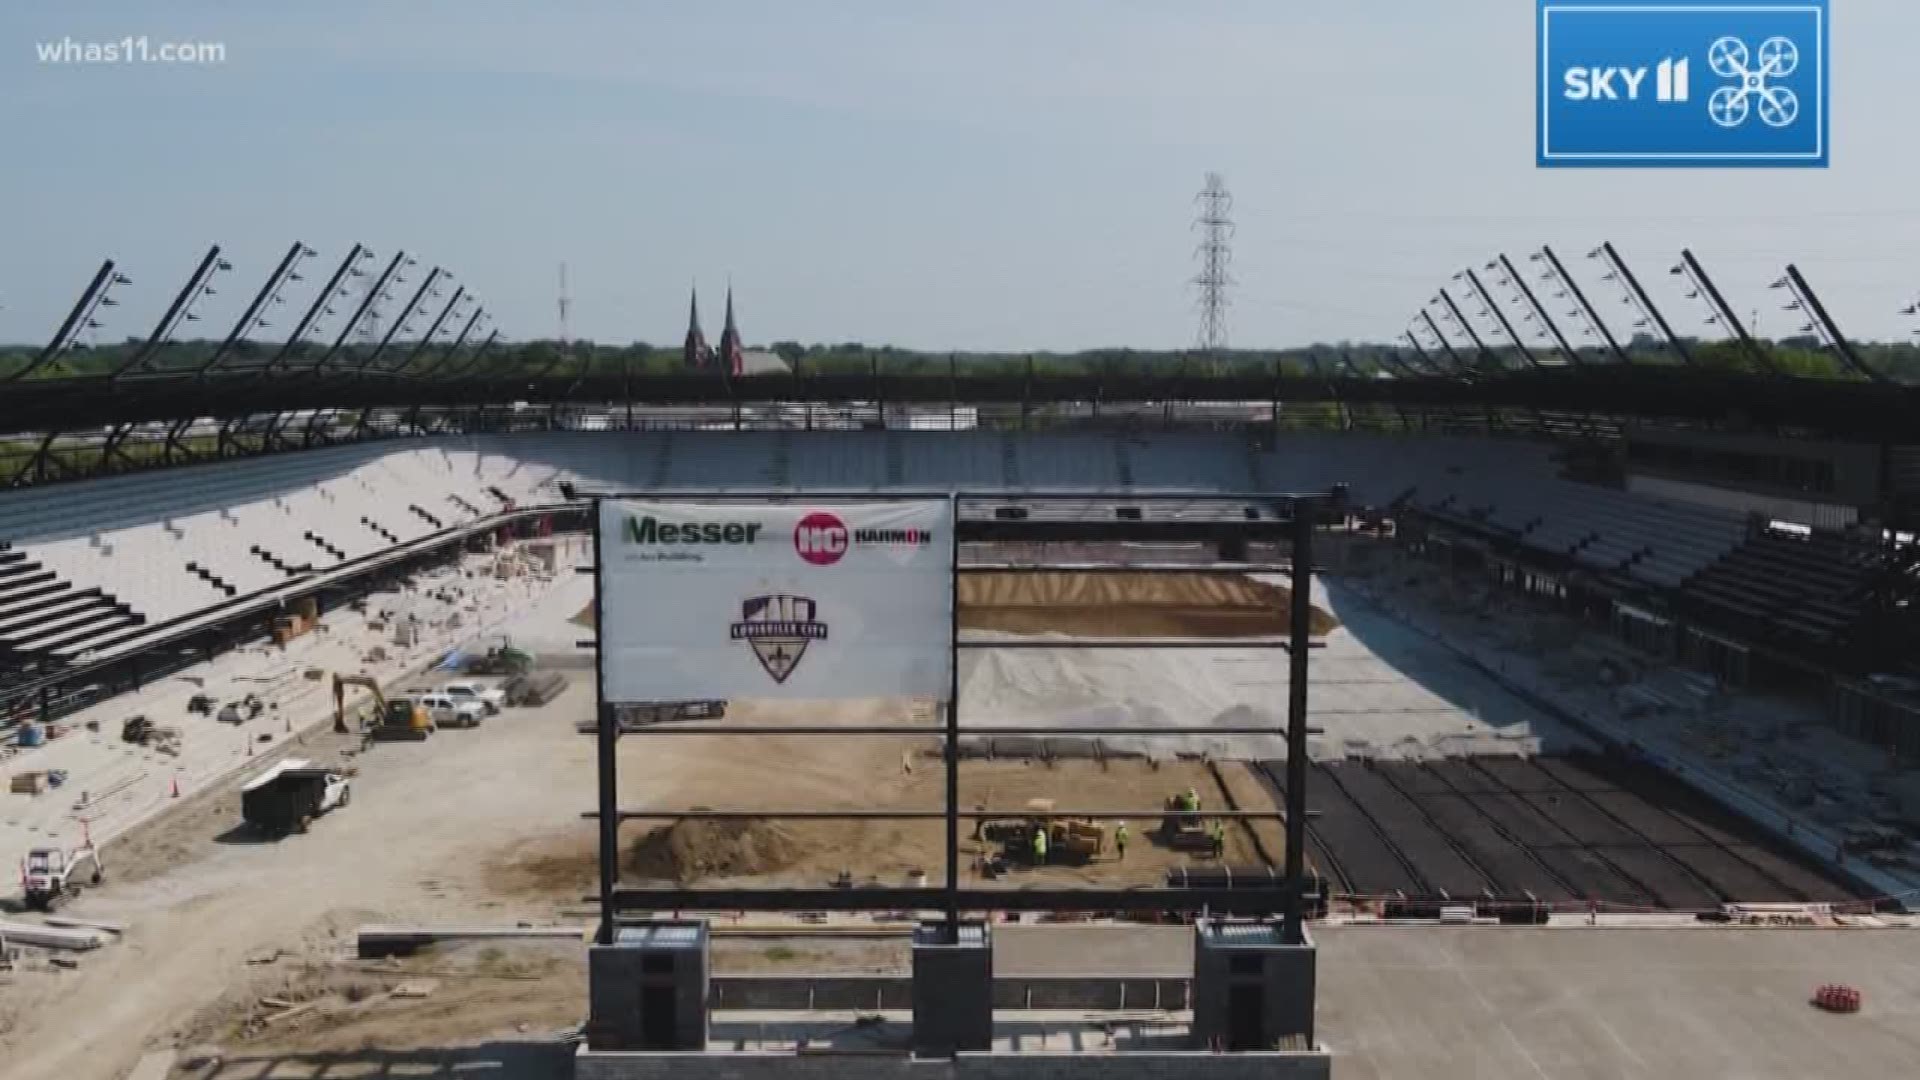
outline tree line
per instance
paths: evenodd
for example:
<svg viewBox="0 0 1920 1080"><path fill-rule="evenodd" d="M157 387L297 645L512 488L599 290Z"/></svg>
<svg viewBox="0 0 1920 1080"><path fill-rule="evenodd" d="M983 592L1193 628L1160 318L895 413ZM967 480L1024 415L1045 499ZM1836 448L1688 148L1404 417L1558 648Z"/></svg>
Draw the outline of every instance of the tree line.
<svg viewBox="0 0 1920 1080"><path fill-rule="evenodd" d="M1236 349L1207 354L1186 351L1107 348L1068 352L936 352L854 342L819 344L779 341L763 348L803 374L978 375L986 374L1215 376L1265 374L1330 377L1404 377L1438 372L1520 370L1533 363L1514 348L1414 350L1375 343L1324 343L1280 350ZM483 353L471 344L453 354L439 345L419 348L412 342L395 343L377 355L372 345L342 348L329 366L425 376L614 375L638 378L686 372L680 346L612 345L583 341L535 340L494 345ZM1652 365L1692 364L1717 370L1782 373L1805 377L1860 378L1848 364L1814 338L1795 338L1758 342L1683 340L1679 347L1643 334L1619 346L1629 362ZM32 372L32 379L110 374L140 355L142 341L133 339L68 351ZM221 358L221 367L258 369L272 360L288 372L310 369L326 355L324 345L302 345L283 352L280 344L240 342ZM1920 346L1862 342L1852 346L1865 364L1897 381L1920 382ZM198 371L217 355L218 341L195 340L166 344L144 359L140 371ZM0 379L29 366L39 350L26 346L0 346ZM1583 365L1621 362L1609 348L1583 348L1575 356ZM1533 346L1533 360L1564 364L1565 358Z"/></svg>

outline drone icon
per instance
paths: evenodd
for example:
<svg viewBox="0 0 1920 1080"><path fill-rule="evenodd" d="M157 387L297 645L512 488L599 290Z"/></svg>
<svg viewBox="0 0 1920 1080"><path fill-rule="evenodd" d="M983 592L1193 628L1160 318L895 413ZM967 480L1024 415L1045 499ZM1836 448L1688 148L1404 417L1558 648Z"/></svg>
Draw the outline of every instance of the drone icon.
<svg viewBox="0 0 1920 1080"><path fill-rule="evenodd" d="M1723 86L1713 91L1708 103L1709 114L1714 123L1725 128L1739 128L1747 119L1751 107L1756 101L1759 118L1766 125L1775 128L1789 127L1798 117L1799 101L1793 90L1769 81L1790 76L1799 64L1798 48L1791 39L1781 36L1768 37L1757 49L1758 67L1751 67L1748 46L1738 37L1724 36L1714 41L1708 51L1709 66L1719 76L1739 80L1736 85Z"/></svg>

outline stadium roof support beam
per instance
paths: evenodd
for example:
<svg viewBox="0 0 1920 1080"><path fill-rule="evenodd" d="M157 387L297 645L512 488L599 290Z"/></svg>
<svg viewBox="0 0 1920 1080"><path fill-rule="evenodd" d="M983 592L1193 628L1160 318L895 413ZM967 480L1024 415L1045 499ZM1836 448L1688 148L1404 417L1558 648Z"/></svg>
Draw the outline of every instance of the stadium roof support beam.
<svg viewBox="0 0 1920 1080"><path fill-rule="evenodd" d="M300 259L315 253L297 239L254 297L225 338L208 359L196 372L201 378L221 367L224 359L237 343L257 325L267 325L259 313L270 302L278 298L278 290L290 280L299 280L295 270Z"/></svg>
<svg viewBox="0 0 1920 1080"><path fill-rule="evenodd" d="M1539 362L1520 336L1488 290L1482 284L1475 271L1470 268L1464 271L1465 279L1501 327L1506 336L1530 367L1536 368L1540 366Z"/></svg>
<svg viewBox="0 0 1920 1080"><path fill-rule="evenodd" d="M470 315L459 333L452 342L417 373L416 377L426 379L442 368L462 347L478 322L485 314L485 309L477 305Z"/></svg>
<svg viewBox="0 0 1920 1080"><path fill-rule="evenodd" d="M1693 364L1693 357L1680 336L1674 334L1663 313L1659 310L1628 265L1609 241L1604 242L1588 254L1590 258L1604 258L1610 267L1608 277L1618 279L1625 293L1624 302L1634 305L1647 317L1635 327L1651 324L1658 328L1668 346L1687 364Z"/></svg>
<svg viewBox="0 0 1920 1080"><path fill-rule="evenodd" d="M375 282L367 291L327 351L309 367L308 371L317 373L322 370L343 347L349 337L401 267L413 261L404 251L397 251Z"/></svg>
<svg viewBox="0 0 1920 1080"><path fill-rule="evenodd" d="M455 308L466 295L465 287L456 288L452 297L413 347L398 365L389 369L385 369L386 373L399 374L405 373L430 345Z"/></svg>
<svg viewBox="0 0 1920 1080"><path fill-rule="evenodd" d="M1796 301L1802 305L1820 329L1830 348L1849 366L1872 381L1885 383L1891 380L1869 365L1859 355L1795 265L1788 263L1783 280L1796 294Z"/></svg>
<svg viewBox="0 0 1920 1080"><path fill-rule="evenodd" d="M454 372L449 373L449 378L456 377L475 367L496 342L500 335L498 329L494 329L482 342L464 364Z"/></svg>
<svg viewBox="0 0 1920 1080"><path fill-rule="evenodd" d="M1419 314L1435 337L1452 362L1456 371L1466 371L1470 369L1459 356L1431 316L1427 309L1423 307Z"/></svg>
<svg viewBox="0 0 1920 1080"><path fill-rule="evenodd" d="M1498 254L1496 262L1488 264L1490 268L1497 266L1504 272L1515 289L1525 301L1533 315L1553 338L1560 353L1571 366L1583 364L1577 350L1573 349L1562 331L1540 302L1530 286L1514 267L1505 252Z"/></svg>
<svg viewBox="0 0 1920 1080"><path fill-rule="evenodd" d="M1524 409L1825 432L1844 438L1908 442L1920 421L1920 388L1848 378L1782 380L1747 370L1694 365L1590 363L1579 368L1514 369L1489 375L1428 375L1412 378L1356 378L1330 372L1325 379L1290 370L1278 385L1284 401L1398 404L1410 410ZM194 378L191 370L156 373L105 392L106 376L75 376L7 384L0 394L0 431L97 430L114 424L328 409L349 415L363 408L483 409L490 420L507 402L524 401L542 408L559 401L596 409L632 393L636 408L730 407L711 373L680 371L634 378L628 387L616 369L544 380L487 368L486 354L454 360L475 369L453 379L445 369L434 379L357 379L336 371L294 378ZM1003 372L961 370L964 401L976 405L1081 405L1100 396L1107 402L1267 401L1276 390L1271 371L1241 371L1216 378L1036 373L1028 383L1017 367ZM866 371L810 375L803 393L784 375L752 376L734 380L737 396L747 409L791 407L807 403L833 408L874 401L874 385ZM944 407L952 395L946 372L883 374L888 404Z"/></svg>
<svg viewBox="0 0 1920 1080"><path fill-rule="evenodd" d="M417 311L420 305L440 278L447 275L442 268L436 266L431 268L408 302L390 322L385 333L372 351L349 369L356 374L381 371L375 363Z"/></svg>
<svg viewBox="0 0 1920 1080"><path fill-rule="evenodd" d="M110 377L116 380L129 374L136 374L145 368L159 348L166 343L180 322L192 317L188 309L216 270L226 268L230 265L220 260L220 246L216 244L210 247L186 282L165 311L148 338L132 356L113 371Z"/></svg>
<svg viewBox="0 0 1920 1080"><path fill-rule="evenodd" d="M105 298L112 284L122 280L115 272L115 262L111 259L105 259L90 283L73 306L51 340L31 362L8 377L7 381L20 380L48 364L66 349L91 320L91 315Z"/></svg>
<svg viewBox="0 0 1920 1080"><path fill-rule="evenodd" d="M1745 351L1749 353L1762 369L1774 374L1781 374L1777 365L1760 344L1754 339L1690 249L1682 249L1681 256L1683 269L1698 285L1722 324L1733 332ZM1666 322L1661 317L1660 322L1664 331Z"/></svg>
<svg viewBox="0 0 1920 1080"><path fill-rule="evenodd" d="M1475 348L1478 354L1487 364L1490 371L1499 371L1503 367L1497 355L1490 350L1466 318L1463 312L1447 290L1443 287L1438 290L1438 297L1448 309L1457 325L1461 328Z"/></svg>
<svg viewBox="0 0 1920 1080"><path fill-rule="evenodd" d="M1409 329L1401 335L1430 374L1446 376L1449 372L1436 362L1420 343L1414 331L1415 327L1410 322ZM1404 362L1396 358L1396 365L1411 377L1417 378L1421 376Z"/></svg>
<svg viewBox="0 0 1920 1080"><path fill-rule="evenodd" d="M67 470L52 452L53 445L63 431L57 429L46 432L33 453L10 480L8 487L21 487L30 476L37 482L45 482L56 465L63 473Z"/></svg>
<svg viewBox="0 0 1920 1080"><path fill-rule="evenodd" d="M271 374L289 354L321 316L331 310L327 305L338 296L348 275L354 272L358 263L372 254L363 245L356 242L280 347L261 369L262 374Z"/></svg>
<svg viewBox="0 0 1920 1080"><path fill-rule="evenodd" d="M1549 245L1542 245L1537 257L1548 263L1550 273L1558 282L1562 288L1578 305L1577 311L1583 314L1593 331L1601 337L1609 349L1622 364L1629 364L1633 362L1615 338L1607 324L1601 318L1575 280L1566 269L1557 255Z"/></svg>
<svg viewBox="0 0 1920 1080"><path fill-rule="evenodd" d="M1355 363L1349 350L1342 348L1336 352L1341 364L1353 379L1362 379L1366 378ZM1397 402L1389 402L1403 430L1413 430L1413 426L1401 405ZM1329 391L1341 404L1351 427L1351 406L1346 400L1338 395L1337 390L1330 382ZM1407 371L1412 372L1390 349L1380 355L1391 358L1395 365Z"/></svg>

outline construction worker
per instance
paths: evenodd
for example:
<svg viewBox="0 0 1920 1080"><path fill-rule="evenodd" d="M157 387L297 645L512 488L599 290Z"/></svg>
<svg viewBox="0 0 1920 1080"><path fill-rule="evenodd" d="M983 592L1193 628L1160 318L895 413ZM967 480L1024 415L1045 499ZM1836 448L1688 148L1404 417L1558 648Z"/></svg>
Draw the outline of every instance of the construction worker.
<svg viewBox="0 0 1920 1080"><path fill-rule="evenodd" d="M1209 835L1213 855L1216 859L1224 857L1224 841L1225 833L1223 821L1216 819L1209 826Z"/></svg>
<svg viewBox="0 0 1920 1080"><path fill-rule="evenodd" d="M1124 861L1130 837L1129 829L1123 820L1117 824L1114 836L1118 860Z"/></svg>
<svg viewBox="0 0 1920 1080"><path fill-rule="evenodd" d="M1198 812L1200 805L1200 801L1197 791L1192 787L1188 787L1182 798L1182 809L1190 813Z"/></svg>
<svg viewBox="0 0 1920 1080"><path fill-rule="evenodd" d="M1048 842L1047 829L1043 826L1035 826L1033 830L1032 843L1032 848L1034 864L1038 866L1046 864L1048 856Z"/></svg>

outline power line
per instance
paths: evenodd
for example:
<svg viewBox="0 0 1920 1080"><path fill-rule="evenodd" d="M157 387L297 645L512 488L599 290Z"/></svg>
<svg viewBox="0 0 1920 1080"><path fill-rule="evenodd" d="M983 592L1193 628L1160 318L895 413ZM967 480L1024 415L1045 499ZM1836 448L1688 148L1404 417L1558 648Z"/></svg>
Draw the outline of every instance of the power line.
<svg viewBox="0 0 1920 1080"><path fill-rule="evenodd" d="M1233 282L1229 272L1234 225L1231 219L1232 199L1221 174L1209 172L1205 177L1205 185L1195 198L1199 210L1193 224L1202 236L1195 253L1202 269L1192 280L1199 293L1200 320L1196 343L1200 351L1211 359L1228 346L1226 310L1230 302L1228 291Z"/></svg>

